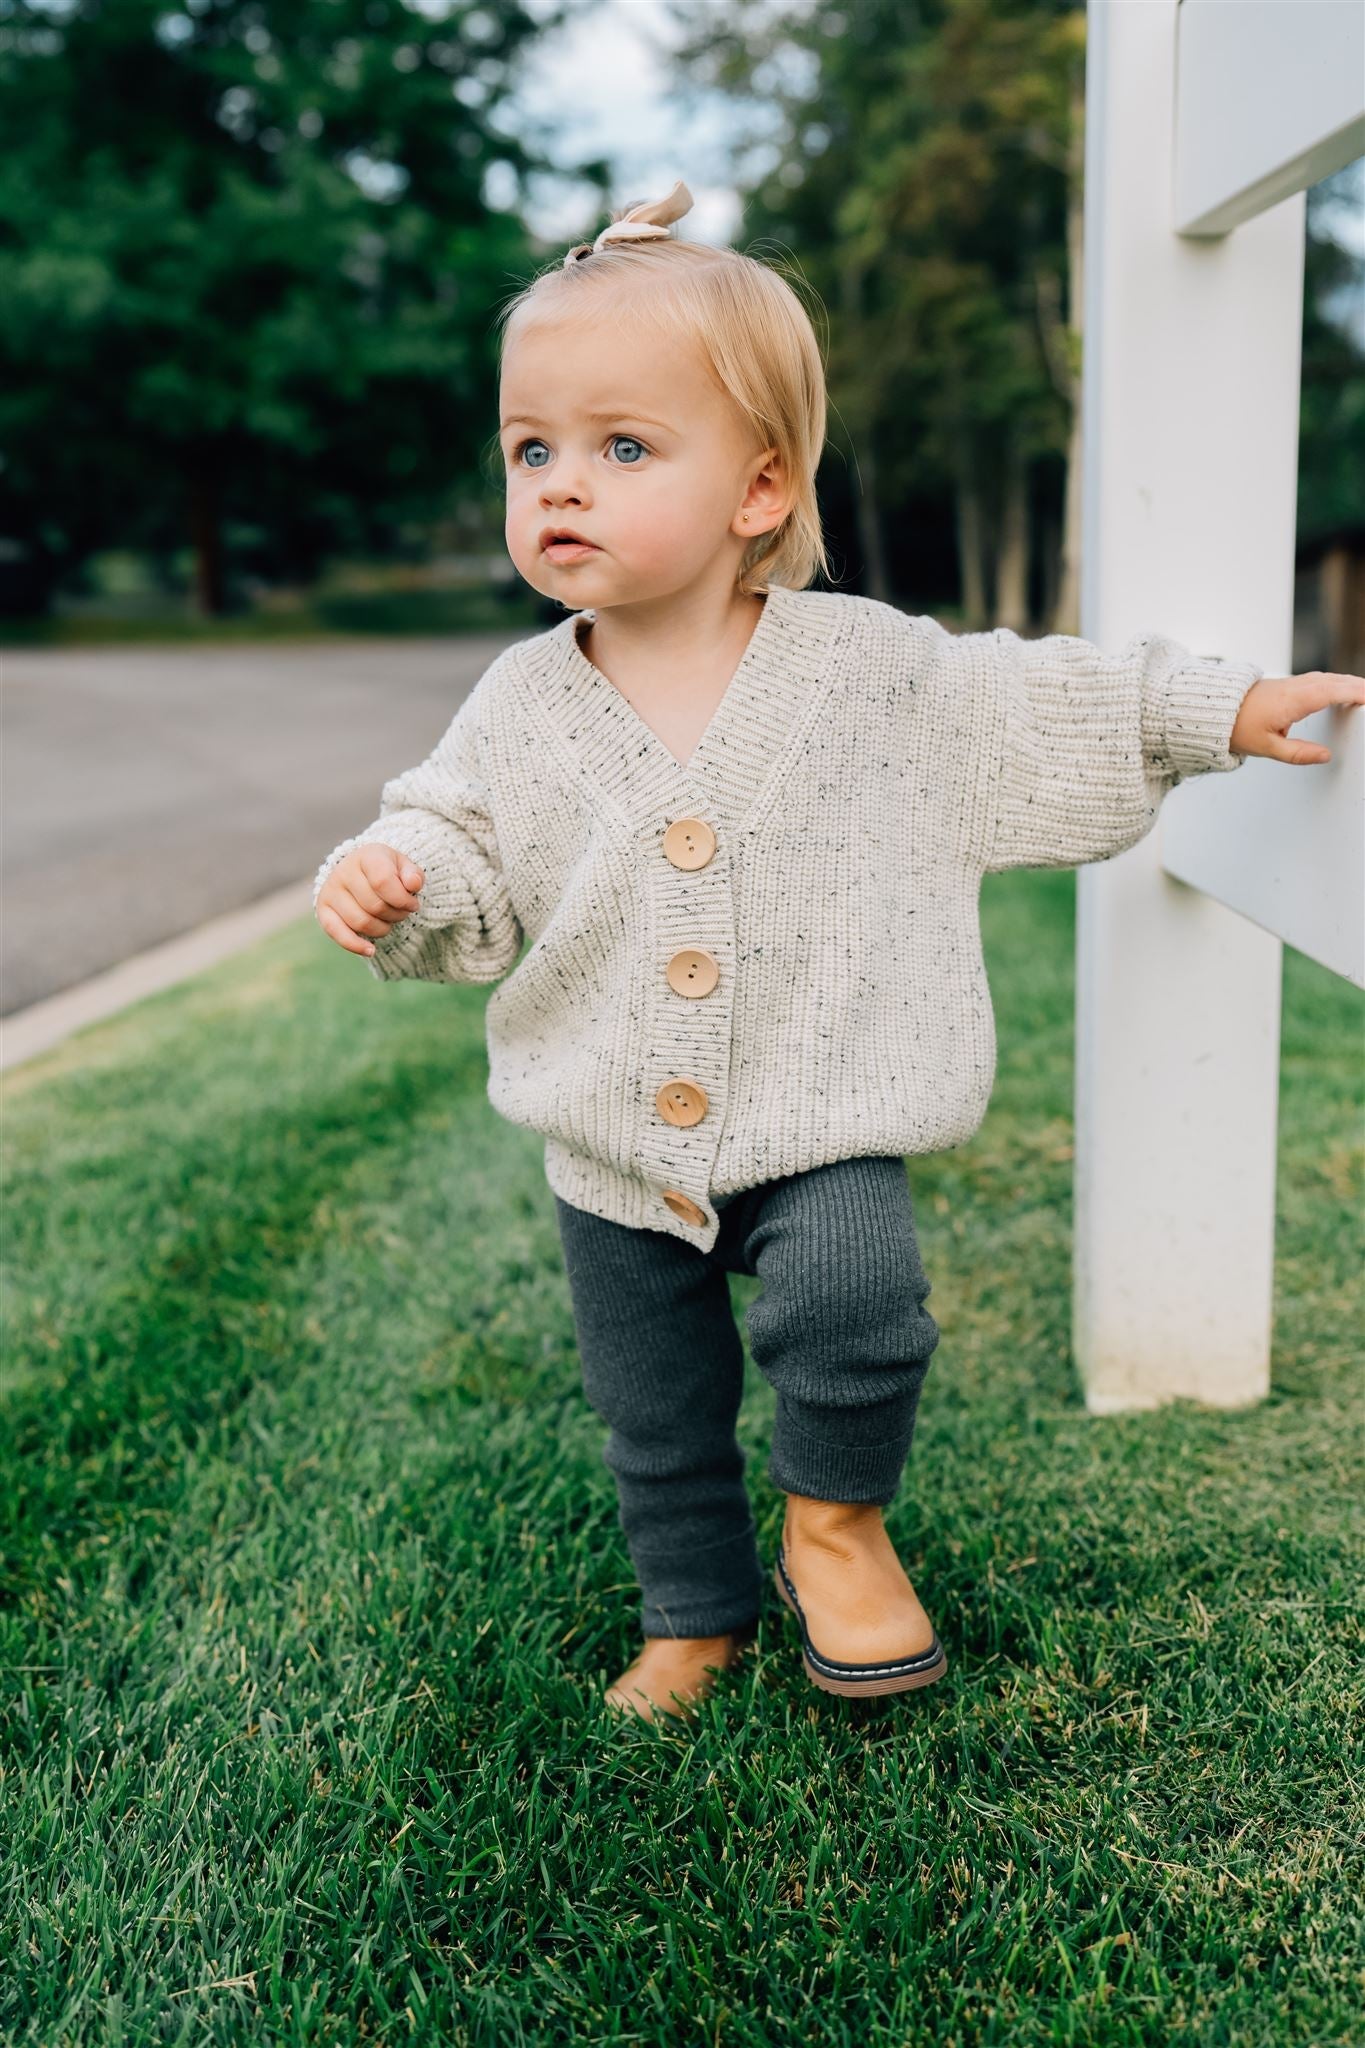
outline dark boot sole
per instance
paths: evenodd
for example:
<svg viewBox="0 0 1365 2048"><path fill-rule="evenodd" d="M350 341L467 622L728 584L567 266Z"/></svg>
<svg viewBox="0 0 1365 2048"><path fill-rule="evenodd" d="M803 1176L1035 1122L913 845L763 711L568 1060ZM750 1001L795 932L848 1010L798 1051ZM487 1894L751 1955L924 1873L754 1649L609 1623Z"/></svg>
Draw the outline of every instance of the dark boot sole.
<svg viewBox="0 0 1365 2048"><path fill-rule="evenodd" d="M943 1676L949 1662L935 1631L930 1647L915 1657L889 1663L859 1664L825 1658L813 1647L795 1588L786 1573L783 1547L779 1544L773 1578L778 1594L799 1623L802 1639L802 1661L809 1682L823 1691L844 1697L867 1697L887 1695L927 1686Z"/></svg>

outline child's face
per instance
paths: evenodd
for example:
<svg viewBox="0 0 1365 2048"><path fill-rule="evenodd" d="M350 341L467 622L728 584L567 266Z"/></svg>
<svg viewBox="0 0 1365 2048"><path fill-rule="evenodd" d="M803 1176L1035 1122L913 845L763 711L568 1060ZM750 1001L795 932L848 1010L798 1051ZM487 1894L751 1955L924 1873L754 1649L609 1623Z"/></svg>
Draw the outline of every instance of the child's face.
<svg viewBox="0 0 1365 2048"><path fill-rule="evenodd" d="M647 601L705 582L714 568L723 587L731 587L747 541L778 523L783 513L777 452L757 447L741 414L692 349L656 327L628 333L606 318L530 321L507 337L501 380L501 440L507 481L506 542L517 571L535 588L574 609ZM557 557L542 546L544 532L568 527L593 544L590 552Z"/></svg>

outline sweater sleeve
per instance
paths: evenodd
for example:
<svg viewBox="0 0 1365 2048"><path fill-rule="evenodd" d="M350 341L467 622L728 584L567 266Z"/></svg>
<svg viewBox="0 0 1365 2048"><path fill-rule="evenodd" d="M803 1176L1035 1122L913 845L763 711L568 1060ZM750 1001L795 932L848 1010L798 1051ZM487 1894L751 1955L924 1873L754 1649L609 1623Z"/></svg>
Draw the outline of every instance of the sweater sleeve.
<svg viewBox="0 0 1365 2048"><path fill-rule="evenodd" d="M979 651L969 670L972 685L983 685L989 706L986 775L980 812L985 834L983 861L986 872L1018 867L1068 867L1106 859L1135 844L1152 828L1165 795L1187 777L1239 768L1246 756L1229 751L1229 738L1244 696L1264 672L1254 664L1194 655L1177 641L1153 634L1138 635L1113 657L1081 638L1054 634L1030 641L1004 628L959 640L965 654L971 641Z"/></svg>
<svg viewBox="0 0 1365 2048"><path fill-rule="evenodd" d="M362 832L340 843L320 865L313 888L314 913L322 886L337 861L360 844L378 841L415 861L426 875L417 909L374 940L375 951L365 961L375 978L480 983L496 981L517 962L524 936L512 906L497 847L489 794L480 771L477 731L476 689L461 707L432 753L421 764L385 782L381 792L379 817Z"/></svg>

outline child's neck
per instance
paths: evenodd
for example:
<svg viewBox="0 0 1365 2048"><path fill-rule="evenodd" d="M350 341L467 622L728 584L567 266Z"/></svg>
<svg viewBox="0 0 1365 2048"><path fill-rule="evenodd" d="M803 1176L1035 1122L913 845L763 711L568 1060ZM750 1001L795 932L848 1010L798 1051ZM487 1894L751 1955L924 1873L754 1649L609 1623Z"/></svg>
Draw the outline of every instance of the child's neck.
<svg viewBox="0 0 1365 2048"><path fill-rule="evenodd" d="M764 598L741 596L721 629L676 640L656 627L644 638L627 629L605 648L599 638L604 622L610 630L620 625L615 608L576 628L581 649L681 765L686 766L728 689L763 610Z"/></svg>
<svg viewBox="0 0 1365 2048"><path fill-rule="evenodd" d="M704 689L708 680L718 678L722 687L735 670L762 614L763 598L733 591L728 600L693 591L643 603L602 607L578 628L579 644L592 662L619 685L629 681L643 693L668 697L681 690L685 695Z"/></svg>

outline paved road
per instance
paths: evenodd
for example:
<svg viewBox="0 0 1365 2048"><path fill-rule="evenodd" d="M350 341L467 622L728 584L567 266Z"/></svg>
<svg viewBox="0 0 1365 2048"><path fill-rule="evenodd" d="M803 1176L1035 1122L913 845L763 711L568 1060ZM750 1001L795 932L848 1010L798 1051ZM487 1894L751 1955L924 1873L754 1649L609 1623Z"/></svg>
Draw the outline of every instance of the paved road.
<svg viewBox="0 0 1365 2048"><path fill-rule="evenodd" d="M0 657L3 918L0 922L0 1014L9 1014L313 871L332 846L377 815L382 782L425 756L491 659L524 632L495 635L217 648L10 651Z"/></svg>

